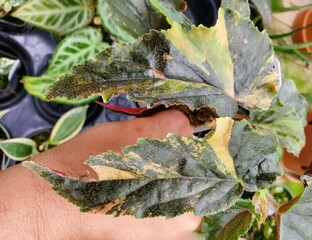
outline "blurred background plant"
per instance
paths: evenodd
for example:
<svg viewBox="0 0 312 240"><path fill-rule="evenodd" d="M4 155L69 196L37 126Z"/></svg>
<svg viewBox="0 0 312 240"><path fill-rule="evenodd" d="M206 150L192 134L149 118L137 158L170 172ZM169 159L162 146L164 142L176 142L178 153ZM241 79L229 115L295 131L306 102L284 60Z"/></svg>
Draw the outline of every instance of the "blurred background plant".
<svg viewBox="0 0 312 240"><path fill-rule="evenodd" d="M276 57L280 60L281 64L283 77L287 79L291 79L295 82L298 89L303 96L305 96L310 105L312 100L312 66L311 64L312 60L311 55L312 47L312 35L301 42L298 42L298 34L302 35L306 32L312 32L312 16L306 16L301 26L294 23L299 14L311 8L312 4L311 0L273 0L257 1L257 0L250 4L251 7L253 20L258 27L267 31L273 41Z"/></svg>

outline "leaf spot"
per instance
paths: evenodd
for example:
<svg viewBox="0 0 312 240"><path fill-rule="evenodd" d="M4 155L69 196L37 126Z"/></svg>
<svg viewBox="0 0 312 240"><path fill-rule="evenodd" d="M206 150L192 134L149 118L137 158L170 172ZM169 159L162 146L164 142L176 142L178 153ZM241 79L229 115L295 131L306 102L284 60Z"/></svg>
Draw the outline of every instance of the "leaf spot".
<svg viewBox="0 0 312 240"><path fill-rule="evenodd" d="M174 60L174 57L171 55L167 53L164 53L163 56L163 60L168 61Z"/></svg>
<svg viewBox="0 0 312 240"><path fill-rule="evenodd" d="M181 12L185 11L187 8L187 2L185 1L183 1L180 5L177 10Z"/></svg>
<svg viewBox="0 0 312 240"><path fill-rule="evenodd" d="M153 73L155 77L155 78L160 79L166 78L165 77L164 73L160 70L155 68L152 68Z"/></svg>

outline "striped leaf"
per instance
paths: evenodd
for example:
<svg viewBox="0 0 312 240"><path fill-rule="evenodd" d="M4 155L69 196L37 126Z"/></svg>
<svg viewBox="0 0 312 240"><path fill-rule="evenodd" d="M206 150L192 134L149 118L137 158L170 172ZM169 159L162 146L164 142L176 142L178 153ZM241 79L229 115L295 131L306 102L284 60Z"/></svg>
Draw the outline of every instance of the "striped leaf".
<svg viewBox="0 0 312 240"><path fill-rule="evenodd" d="M169 106L177 104L186 105L192 110L210 106L219 116L231 116L236 113L239 105L247 109L267 109L278 90L279 83L277 74L273 72L273 53L272 44L266 32L259 32L250 20L243 18L236 12L220 9L217 25L209 29L203 26L193 27L188 31L175 23L172 29L160 32L153 31L139 38L136 42L109 48L98 54L95 58L73 67L69 73L60 77L60 81L56 82L49 91L47 97L51 99L57 97L66 97L70 99L85 97L92 95L101 95L105 101L110 100L113 96L125 91L132 100L145 102L149 107L159 103ZM254 50L257 45L261 45L260 49Z"/></svg>
<svg viewBox="0 0 312 240"><path fill-rule="evenodd" d="M55 33L59 35L64 35L74 31L89 24L93 17L94 13L94 0L29 0L14 12L13 11L12 16L22 20L35 26Z"/></svg>
<svg viewBox="0 0 312 240"><path fill-rule="evenodd" d="M216 137L199 139L194 136L187 138L172 134L169 134L165 140L160 140L141 138L136 145L122 148L122 155L112 151L107 152L97 156L92 156L86 163L97 172L99 180L79 179L61 175L49 169L32 162L23 164L37 173L52 185L53 189L61 195L80 207L81 211L100 211L117 216L122 215L133 215L140 218L158 216L174 217L188 211L193 211L198 215L210 215L227 209L237 201L244 190L252 190L255 185L261 187L271 183L280 173L277 160L271 157L275 151L276 145L275 138L269 135L261 135L254 131L246 121L236 122L230 121L228 129L232 134L227 140L230 146L234 145L242 151L241 155L231 148L223 147L223 151L228 152L235 167L235 174L231 173L231 167L226 166L221 158L225 155L220 154L220 149L215 148L220 139ZM256 145L261 138L267 141L267 147L259 148L250 148L251 145ZM225 123L216 126L223 128Z"/></svg>
<svg viewBox="0 0 312 240"><path fill-rule="evenodd" d="M82 128L85 122L86 118L87 110L88 106L80 106L82 107L77 107L70 110L63 115L62 116L56 123L53 128L49 139L49 144L52 145L58 145L72 138L79 133L79 132Z"/></svg>
<svg viewBox="0 0 312 240"><path fill-rule="evenodd" d="M77 31L74 33L65 37L59 44L53 55L48 69L44 75L38 77L28 76L23 77L24 85L26 90L31 94L41 99L42 100L46 100L44 93L47 88L53 84L56 80L58 75L67 71L74 65L83 62L83 61L92 57L101 50L106 47L108 47L107 43L103 42L103 37L101 33L93 28L89 27L82 30ZM84 99L72 101L60 98L55 100L55 101L59 103L74 104L80 104L87 103L95 99L95 98Z"/></svg>
<svg viewBox="0 0 312 240"><path fill-rule="evenodd" d="M92 57L101 50L109 46L107 43L103 42L103 37L101 33L97 30L93 28L89 27L82 30L76 32L70 35L65 38L59 43L57 48L50 61L49 67L46 74L53 75L64 73L69 70L72 66Z"/></svg>
<svg viewBox="0 0 312 240"><path fill-rule="evenodd" d="M13 138L15 139L11 139L0 141L0 148L4 153L6 155L11 159L17 161L22 161L27 159L37 154L38 154L38 152L36 148L37 146L35 142L33 140L25 138Z"/></svg>

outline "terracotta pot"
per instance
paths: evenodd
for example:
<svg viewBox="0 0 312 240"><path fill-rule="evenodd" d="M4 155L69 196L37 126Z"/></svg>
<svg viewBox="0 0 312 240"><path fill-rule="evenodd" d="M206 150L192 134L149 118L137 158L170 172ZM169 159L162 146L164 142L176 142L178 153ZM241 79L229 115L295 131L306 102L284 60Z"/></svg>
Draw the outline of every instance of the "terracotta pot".
<svg viewBox="0 0 312 240"><path fill-rule="evenodd" d="M300 30L292 35L292 36L294 44L295 43L304 43L312 41L312 8L308 8L298 13L293 23L293 30L298 30L296 29ZM300 49L306 52L312 53L312 46L311 46Z"/></svg>
<svg viewBox="0 0 312 240"><path fill-rule="evenodd" d="M299 157L295 157L295 156L285 151L283 157L281 161L281 165L288 169L289 169L299 174L300 174L304 173L304 169L301 167L305 167L309 166L312 161L312 123L311 125L312 119L312 108L307 115L307 119L308 123L305 128L306 144L302 150L299 155Z"/></svg>

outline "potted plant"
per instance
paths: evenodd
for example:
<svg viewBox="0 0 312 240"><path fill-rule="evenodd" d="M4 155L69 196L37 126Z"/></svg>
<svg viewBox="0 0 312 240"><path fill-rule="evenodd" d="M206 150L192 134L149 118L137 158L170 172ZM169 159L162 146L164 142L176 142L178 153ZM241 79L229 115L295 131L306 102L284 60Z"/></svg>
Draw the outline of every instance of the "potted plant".
<svg viewBox="0 0 312 240"><path fill-rule="evenodd" d="M2 125L0 125L3 137L0 138L0 149L2 154L3 162L5 157L10 159L6 159L6 166L2 165L2 170L8 167L11 160L19 162L27 159L41 152L45 151L62 143L74 137L83 127L87 117L87 110L88 106L81 106L72 109L68 111L60 117L52 129L46 129L38 130L30 135L26 138L13 138L9 139L9 135ZM10 164L14 166L14 163Z"/></svg>
<svg viewBox="0 0 312 240"><path fill-rule="evenodd" d="M107 213L115 215L132 215L139 217L165 216L172 217L191 210L200 215L205 215L204 233L207 239L235 239L244 234L255 220L260 225L264 223L268 215L267 205L273 204L276 223L276 232L279 239L288 239L297 234L306 240L311 235L309 229L302 230L301 223L292 223L293 215L310 222L309 213L301 210L307 206L312 193L309 184L309 170L301 177L306 187L304 192L283 204L277 204L268 189L277 177L283 175L278 160L278 148L282 147L295 154L299 153L304 144L304 135L303 128L306 123L307 104L297 91L292 81L284 80L281 85L277 75L273 70L273 50L271 40L265 32L259 32L246 17L250 14L247 2L235 1L223 1L219 14L218 21L214 27L193 26L179 11L186 7L183 1L172 2L156 0L149 2L165 16L171 28L162 31L154 30L141 36L131 23L125 26L122 21L115 31L117 36L131 42L104 49L93 58L75 66L56 81L45 96L49 99L67 98L72 100L101 95L105 102L121 92L127 92L128 97L136 101L145 102L149 108L157 108L160 104L166 107L178 107L192 119L202 119L191 123L198 124L206 123L209 133L201 139L195 137L185 138L171 134L164 140L139 139L136 145L123 148L121 154L110 152L91 157L87 162L92 168L106 170L114 168L126 178L107 179L104 171L99 172L99 180L78 179L63 175L32 162L24 162L25 166L33 170L48 181L57 192L80 207L82 211L92 211L102 209L109 204L114 203ZM252 197L244 197L248 192L252 192ZM105 8L105 2L99 1L101 7ZM292 224L292 230L286 227ZM116 184L123 187L118 189ZM255 47L261 44L261 48Z"/></svg>

